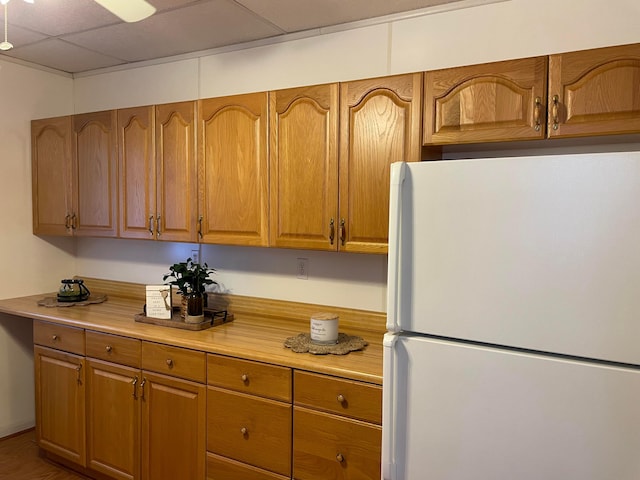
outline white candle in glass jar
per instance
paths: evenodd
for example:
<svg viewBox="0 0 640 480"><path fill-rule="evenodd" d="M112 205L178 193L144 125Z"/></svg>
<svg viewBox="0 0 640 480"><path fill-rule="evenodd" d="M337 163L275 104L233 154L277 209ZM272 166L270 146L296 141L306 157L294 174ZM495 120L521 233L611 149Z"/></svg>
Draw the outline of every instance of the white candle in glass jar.
<svg viewBox="0 0 640 480"><path fill-rule="evenodd" d="M338 324L339 318L337 314L323 312L314 314L311 316L310 325L310 335L312 343L321 344L333 344L337 343L338 337Z"/></svg>

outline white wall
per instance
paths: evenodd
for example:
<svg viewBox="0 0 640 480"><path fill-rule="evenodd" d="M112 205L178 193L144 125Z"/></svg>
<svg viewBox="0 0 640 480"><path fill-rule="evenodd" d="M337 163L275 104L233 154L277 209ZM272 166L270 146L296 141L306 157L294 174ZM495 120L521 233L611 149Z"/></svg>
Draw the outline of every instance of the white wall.
<svg viewBox="0 0 640 480"><path fill-rule="evenodd" d="M79 77L73 83L76 112L203 98L386 75L628 43L640 42L640 3L635 0L613 0L605 4L600 0L563 1L551 0L512 0L503 2L378 24L275 44L181 60L175 62ZM257 248L202 246L202 258L219 271L215 278L233 293L382 311L386 311L386 257ZM150 283L160 281L169 264L187 257L192 246L168 245L117 240L80 239L78 245L77 274ZM295 267L297 257L309 258L309 280L296 280Z"/></svg>
<svg viewBox="0 0 640 480"><path fill-rule="evenodd" d="M7 298L44 292L56 287L60 278L75 273L75 245L71 239L42 239L32 235L30 119L70 114L73 100L71 78L30 68L0 60L0 232L0 262L2 274L0 298ZM0 314L0 437L34 425L33 389L32 329L31 321Z"/></svg>

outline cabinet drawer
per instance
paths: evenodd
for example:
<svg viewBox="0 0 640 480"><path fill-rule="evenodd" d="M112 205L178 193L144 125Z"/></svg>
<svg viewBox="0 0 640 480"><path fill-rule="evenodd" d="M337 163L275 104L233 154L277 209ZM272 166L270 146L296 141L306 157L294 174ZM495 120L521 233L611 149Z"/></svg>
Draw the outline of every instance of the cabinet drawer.
<svg viewBox="0 0 640 480"><path fill-rule="evenodd" d="M35 320L33 327L34 343L40 345L81 355L85 355L85 334L84 329Z"/></svg>
<svg viewBox="0 0 640 480"><path fill-rule="evenodd" d="M299 407L294 407L293 469L293 476L298 480L350 479L380 479L381 471L381 452L382 428L378 426L329 414L309 410Z"/></svg>
<svg viewBox="0 0 640 480"><path fill-rule="evenodd" d="M207 453L207 480L286 480L290 478L288 475L286 477L226 458L211 453Z"/></svg>
<svg viewBox="0 0 640 480"><path fill-rule="evenodd" d="M142 367L143 369L157 372L202 383L206 381L206 364L205 353L187 349L148 342L142 342Z"/></svg>
<svg viewBox="0 0 640 480"><path fill-rule="evenodd" d="M86 356L129 366L136 368L140 368L141 364L141 341L136 339L97 332L90 331L86 331Z"/></svg>
<svg viewBox="0 0 640 480"><path fill-rule="evenodd" d="M294 376L294 404L314 408L371 422L381 425L382 407L382 388L377 385L370 384L305 372L295 371Z"/></svg>
<svg viewBox="0 0 640 480"><path fill-rule="evenodd" d="M272 400L224 390L208 386L207 399L207 450L215 453L284 475L289 477L291 468L291 405Z"/></svg>
<svg viewBox="0 0 640 480"><path fill-rule="evenodd" d="M238 391L289 402L291 401L291 369L252 361L238 359L219 355L209 354L207 358L207 376L209 384Z"/></svg>

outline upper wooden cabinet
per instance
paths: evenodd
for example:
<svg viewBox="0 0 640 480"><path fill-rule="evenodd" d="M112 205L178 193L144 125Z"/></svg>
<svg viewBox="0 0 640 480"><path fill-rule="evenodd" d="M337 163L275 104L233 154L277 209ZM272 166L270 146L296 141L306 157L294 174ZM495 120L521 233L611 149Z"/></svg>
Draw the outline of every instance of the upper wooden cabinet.
<svg viewBox="0 0 640 480"><path fill-rule="evenodd" d="M275 91L269 93L270 109L270 245L276 247L305 248L323 250L337 250L338 196L338 84L329 84Z"/></svg>
<svg viewBox="0 0 640 480"><path fill-rule="evenodd" d="M117 237L117 165L115 133L115 111L106 111L32 121L33 228L34 234L57 235L74 235L104 237Z"/></svg>
<svg viewBox="0 0 640 480"><path fill-rule="evenodd" d="M388 239L389 165L397 161L415 161L420 160L421 74L411 74L337 84L329 84L270 92L270 135L271 141L270 188L271 246L369 253L386 253Z"/></svg>
<svg viewBox="0 0 640 480"><path fill-rule="evenodd" d="M195 102L175 103L118 110L118 150L120 190L120 236L124 238L143 238L170 241L196 242L196 212L197 180L195 142Z"/></svg>
<svg viewBox="0 0 640 480"><path fill-rule="evenodd" d="M342 251L368 253L387 253L389 204L390 164L399 161L419 161L421 153L420 136L422 95L422 73L418 73L344 83L340 85L339 214L336 227L338 248Z"/></svg>
<svg viewBox="0 0 640 480"><path fill-rule="evenodd" d="M195 134L196 122L196 102L190 101L177 103L159 105L155 106L156 118L155 124L156 170L156 220L155 224L156 238L167 241L179 241L194 242L198 239L196 233L197 211L197 176Z"/></svg>
<svg viewBox="0 0 640 480"><path fill-rule="evenodd" d="M198 227L200 242L239 245L266 246L268 242L268 181L267 92L199 100L199 149L198 174L199 206Z"/></svg>
<svg viewBox="0 0 640 480"><path fill-rule="evenodd" d="M31 124L32 158L33 233L47 235L71 235L70 221L73 208L72 201L72 191L71 173L74 154L72 135L72 116L65 116L51 119L33 120Z"/></svg>
<svg viewBox="0 0 640 480"><path fill-rule="evenodd" d="M547 73L547 57L537 57L425 72L424 131L424 144L451 144L533 139L545 138Z"/></svg>
<svg viewBox="0 0 640 480"><path fill-rule="evenodd" d="M72 216L72 227L76 235L100 237L116 237L118 232L117 215L117 160L116 137L116 111L95 112L73 116L73 129L76 153L72 177L75 207Z"/></svg>
<svg viewBox="0 0 640 480"><path fill-rule="evenodd" d="M118 110L117 117L118 143L119 191L119 226L120 236L124 238L138 238L151 239L155 238L156 194L155 129L155 108L151 106Z"/></svg>
<svg viewBox="0 0 640 480"><path fill-rule="evenodd" d="M549 114L548 127L549 137L574 137L592 135L636 133L640 132L640 44L636 44L551 55L549 59Z"/></svg>

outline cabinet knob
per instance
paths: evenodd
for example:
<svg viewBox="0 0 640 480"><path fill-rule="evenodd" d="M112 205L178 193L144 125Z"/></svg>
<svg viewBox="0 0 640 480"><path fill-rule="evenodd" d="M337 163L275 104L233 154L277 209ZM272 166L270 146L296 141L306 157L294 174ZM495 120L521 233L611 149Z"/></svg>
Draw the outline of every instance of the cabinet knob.
<svg viewBox="0 0 640 480"><path fill-rule="evenodd" d="M169 368L172 368L173 366L173 361L172 359L168 359L167 358L166 363Z"/></svg>
<svg viewBox="0 0 640 480"><path fill-rule="evenodd" d="M55 341L57 341L59 339L58 335L54 334L52 336L52 340Z"/></svg>
<svg viewBox="0 0 640 480"><path fill-rule="evenodd" d="M346 398L341 394L340 393L337 397L337 401L342 404L344 404L346 402Z"/></svg>
<svg viewBox="0 0 640 480"><path fill-rule="evenodd" d="M113 348L111 347L113 346L107 345L106 347L106 351L107 353L111 353Z"/></svg>
<svg viewBox="0 0 640 480"><path fill-rule="evenodd" d="M344 456L340 453L339 452L336 456L336 460L340 463L343 463L345 459L344 460Z"/></svg>
<svg viewBox="0 0 640 480"><path fill-rule="evenodd" d="M243 436L247 435L248 431L249 430L245 427L242 427L240 431Z"/></svg>
<svg viewBox="0 0 640 480"><path fill-rule="evenodd" d="M248 382L249 378L247 374L242 374L241 379L244 383Z"/></svg>

